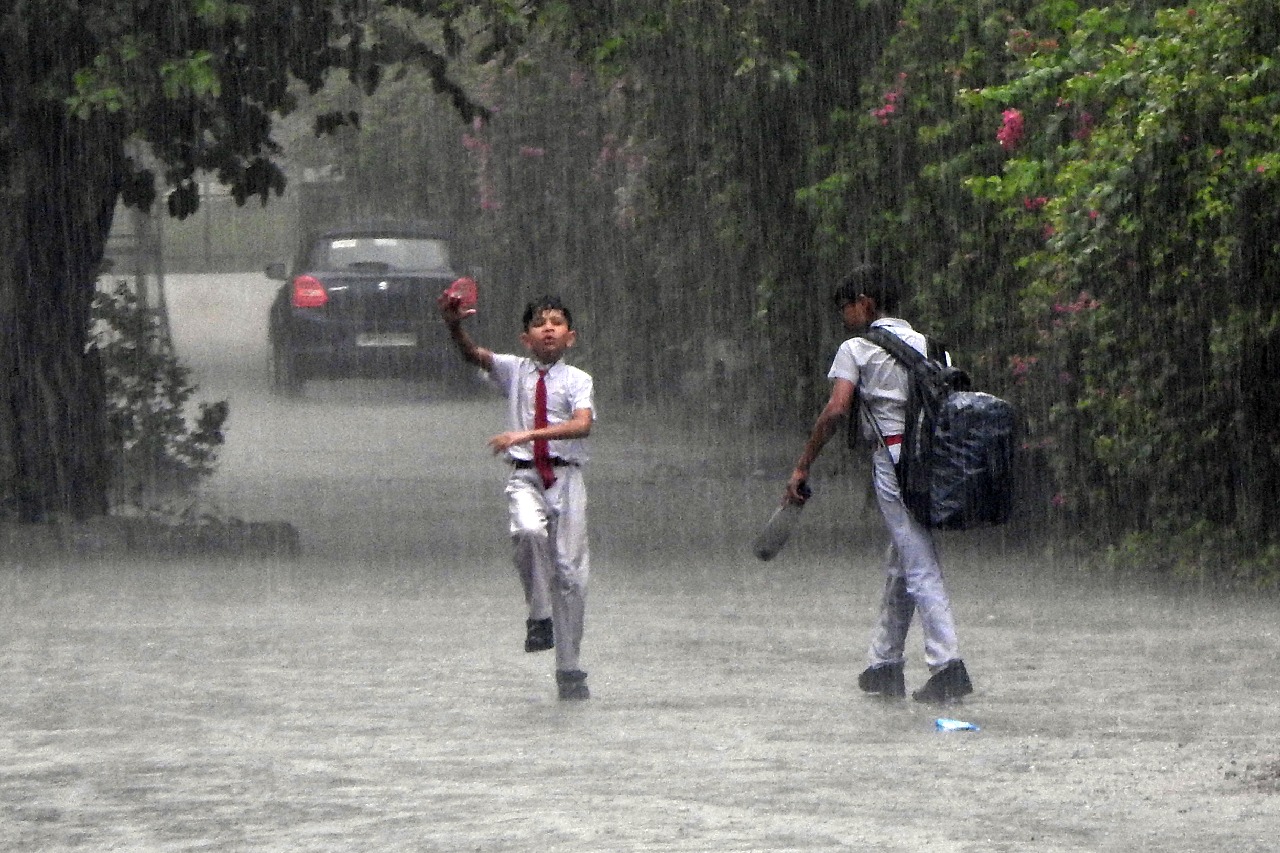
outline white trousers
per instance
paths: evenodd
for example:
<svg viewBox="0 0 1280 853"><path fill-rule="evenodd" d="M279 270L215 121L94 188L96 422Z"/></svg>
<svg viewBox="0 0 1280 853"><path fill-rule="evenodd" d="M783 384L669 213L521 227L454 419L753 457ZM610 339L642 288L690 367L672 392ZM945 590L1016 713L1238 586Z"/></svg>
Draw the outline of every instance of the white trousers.
<svg viewBox="0 0 1280 853"><path fill-rule="evenodd" d="M913 517L905 506L889 452L882 448L874 452L872 458L873 484L879 507L890 536L885 562L885 586L880 605L878 622L873 632L868 656L871 666L903 663L905 656L905 644L913 613L919 612L924 642L925 660L931 671L935 671L959 656L954 620L932 534Z"/></svg>
<svg viewBox="0 0 1280 853"><path fill-rule="evenodd" d="M589 566L589 553L586 518L587 496L582 471L575 465L555 468L556 481L550 489L544 489L536 469L513 469L505 490L508 500L510 531L514 548L514 563L524 590L529 619L553 618L556 664L557 671L579 670L580 648L584 629L585 603Z"/></svg>

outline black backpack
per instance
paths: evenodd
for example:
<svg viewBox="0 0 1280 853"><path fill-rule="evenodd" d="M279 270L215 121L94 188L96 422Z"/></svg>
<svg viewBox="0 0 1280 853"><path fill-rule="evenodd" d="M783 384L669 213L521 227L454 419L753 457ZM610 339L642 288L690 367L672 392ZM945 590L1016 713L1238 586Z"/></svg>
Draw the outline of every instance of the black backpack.
<svg viewBox="0 0 1280 853"><path fill-rule="evenodd" d="M927 528L959 530L1001 524L1009 520L1013 509L1016 412L1011 404L988 393L972 391L970 379L963 370L946 365L938 358L924 356L894 333L875 327L860 335L888 352L907 368L909 376L906 423L901 454L896 469L904 502L914 517Z"/></svg>

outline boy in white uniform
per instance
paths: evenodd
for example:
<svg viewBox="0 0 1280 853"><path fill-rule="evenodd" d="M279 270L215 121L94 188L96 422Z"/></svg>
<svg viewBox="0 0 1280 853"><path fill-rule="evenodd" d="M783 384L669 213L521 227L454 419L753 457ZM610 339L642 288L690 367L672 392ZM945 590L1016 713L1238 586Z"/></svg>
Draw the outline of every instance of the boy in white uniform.
<svg viewBox="0 0 1280 853"><path fill-rule="evenodd" d="M497 354L476 344L460 323L476 309L462 308L458 297L442 294L438 308L456 346L467 361L483 368L508 399L508 430L487 441L494 454L503 454L512 468L506 487L515 565L523 586L528 609L525 650L530 653L555 648L557 685L560 700L589 699L586 675L579 667L589 563L586 517L587 498L582 471L589 458L586 439L594 422L593 381L589 374L560 360L576 340L570 311L555 296L542 296L529 303L524 313L521 340L530 355Z"/></svg>
<svg viewBox="0 0 1280 853"><path fill-rule="evenodd" d="M904 667L906 636L914 613L920 616L926 662L932 674L924 686L912 693L916 701L937 703L957 700L972 692L972 684L960 655L951 607L931 532L914 519L904 504L895 468L904 432L908 384L907 369L881 347L862 337L853 337L842 344L827 375L832 381L832 392L794 468L787 487L786 500L802 505L808 497L803 486L810 468L842 419L857 416L855 399L860 395L866 412L876 423L863 423L863 435L878 442L872 456L872 478L878 504L890 536L886 567L886 581L877 624L869 649L869 666L857 680L863 692L893 698L905 696ZM897 335L924 355L927 338L895 316L900 296L898 285L873 268L860 268L840 285L833 297L847 331L860 332L874 326Z"/></svg>

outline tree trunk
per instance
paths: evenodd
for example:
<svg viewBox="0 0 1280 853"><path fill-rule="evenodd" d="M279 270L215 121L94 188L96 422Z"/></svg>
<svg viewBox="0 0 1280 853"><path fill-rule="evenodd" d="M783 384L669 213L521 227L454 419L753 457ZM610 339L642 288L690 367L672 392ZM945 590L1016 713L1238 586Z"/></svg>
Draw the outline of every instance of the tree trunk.
<svg viewBox="0 0 1280 853"><path fill-rule="evenodd" d="M0 349L0 447L4 452L5 499L21 521L45 521L61 517L80 519L106 512L109 481L103 374L97 358L87 350L96 280L117 199L119 183L119 147L108 127L48 112L26 116L2 147L5 169L3 194L11 221L0 236L4 266L0 271L0 306L4 311L4 331Z"/></svg>

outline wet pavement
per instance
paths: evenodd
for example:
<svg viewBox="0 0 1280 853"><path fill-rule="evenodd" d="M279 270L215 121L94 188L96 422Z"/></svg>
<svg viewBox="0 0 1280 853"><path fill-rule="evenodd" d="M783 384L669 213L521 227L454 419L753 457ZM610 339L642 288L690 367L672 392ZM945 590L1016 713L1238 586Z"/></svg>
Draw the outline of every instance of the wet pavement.
<svg viewBox="0 0 1280 853"><path fill-rule="evenodd" d="M593 568L584 656L594 697L583 704L556 701L551 656L521 652L524 613L505 544L501 467L485 455L484 438L501 427L501 404L405 381L314 382L298 400L269 394L264 319L271 284L259 276L175 277L169 295L179 350L195 366L205 399L229 398L228 447L204 499L246 519L290 521L300 533L299 558L90 559L37 567L16 561L0 566L0 632L5 650L0 710L0 850L253 851L734 851L1136 851L1272 850L1280 815L1280 639L1274 599L1222 598L1108 582L1023 549L1018 536L948 536L942 543L965 655L977 690L963 705L941 708L866 699L855 689L879 587L880 532L855 479L835 461L815 479L816 496L793 543L770 564L750 556L750 537L772 509L801 436L741 435L733 443L656 426L636 413L614 412L597 426L591 474ZM976 722L979 732L938 732L939 715ZM925 679L913 630L908 687Z"/></svg>

